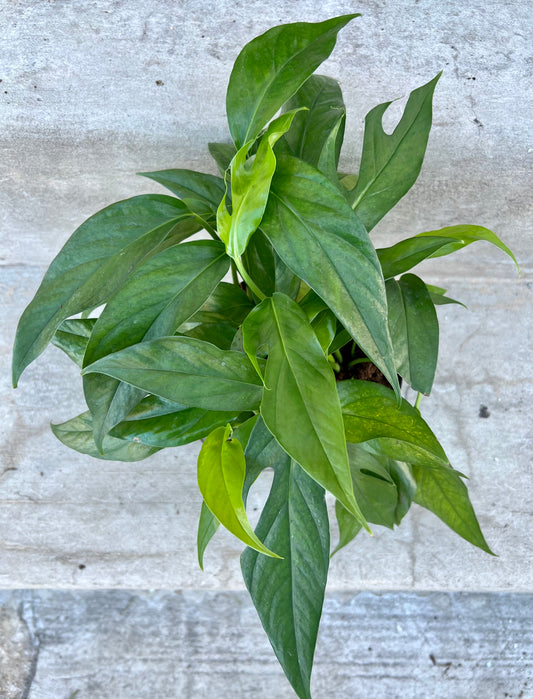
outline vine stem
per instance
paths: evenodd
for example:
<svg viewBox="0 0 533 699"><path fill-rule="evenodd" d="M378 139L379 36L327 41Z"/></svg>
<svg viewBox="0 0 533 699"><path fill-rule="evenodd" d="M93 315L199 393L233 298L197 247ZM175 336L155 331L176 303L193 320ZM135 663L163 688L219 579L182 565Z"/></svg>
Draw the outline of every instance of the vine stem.
<svg viewBox="0 0 533 699"><path fill-rule="evenodd" d="M423 395L422 393L418 392L417 395L414 406L416 409L420 411L420 405Z"/></svg>
<svg viewBox="0 0 533 699"><path fill-rule="evenodd" d="M265 300L266 296L257 286L250 277L246 271L240 257L234 258L235 264L238 270L241 275L247 286L260 300Z"/></svg>

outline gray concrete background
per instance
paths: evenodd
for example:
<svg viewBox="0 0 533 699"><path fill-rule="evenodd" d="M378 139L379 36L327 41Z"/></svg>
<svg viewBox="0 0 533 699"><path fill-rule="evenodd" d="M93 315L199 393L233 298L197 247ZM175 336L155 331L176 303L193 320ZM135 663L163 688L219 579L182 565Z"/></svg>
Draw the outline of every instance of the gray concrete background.
<svg viewBox="0 0 533 699"><path fill-rule="evenodd" d="M531 669L520 656L527 629L517 620L530 614L533 593L532 378L533 315L532 172L533 146L530 42L533 7L523 2L408 0L263 2L132 0L57 1L3 0L0 7L0 394L0 588L71 588L71 592L5 592L0 599L0 664L7 656L11 675L1 674L0 687L9 699L69 699L80 688L79 698L134 697L120 679L132 674L140 697L151 696L149 680L158 677L157 696L172 696L164 683L179 677L174 696L212 696L191 664L203 642L165 632L176 619L172 593L82 592L110 588L182 590L191 615L205 620L207 639L217 638L217 626L250 611L243 599L238 560L240 546L222 532L206 552L206 573L198 571L194 546L199 503L194 470L197 446L164 452L138 464L103 463L66 450L51 434L47 423L65 420L84 409L77 370L53 347L26 371L16 392L10 388L10 356L16 323L51 260L77 225L97 210L118 199L159 189L134 172L178 166L214 172L205 143L228 138L223 99L233 61L244 42L279 22L321 19L357 10L364 13L341 32L337 47L321 71L341 81L349 113L342 165L346 171L358 169L364 114L377 103L404 96L386 115L386 128L392 129L408 92L445 69L435 94L434 126L419 183L373 233L378 247L414 233L456 223L476 223L493 229L512 247L522 267L522 278L501 253L484 243L420 268L423 276L469 306L441 308L441 357L433 396L423 402L423 414L441 440L454 466L470 476L469 489L486 537L500 558L493 559L464 542L418 507L394 533L377 528L373 539L364 535L332 562L324 638L347 625L354 654L343 667L333 643L318 650L317 696L332 696L325 679L331 671L338 679L338 696L471 698L531 697ZM236 676L242 697L261 681L271 697L289 696L255 620L260 662L245 667L223 653L230 637L225 636L204 670L233 691ZM363 613L376 616L376 645L385 648L382 627L395 638L393 665L371 664L357 644L361 619L332 613L363 589ZM141 611L134 621L147 630L122 663L118 632L98 628L95 610L101 602L122 629L120 611L132 598ZM443 624L426 642L432 603L457 611L447 626L465 642L455 647ZM383 624L388 615L411 618L408 635ZM104 665L117 668L108 690L95 677ZM51 629L35 667L36 630ZM267 480L252 493L251 517L267 492ZM143 654L144 642L154 635L161 645ZM461 649L468 648L472 658L458 671ZM176 671L162 658L180 656ZM27 619L33 604L34 626ZM479 417L483 405L491 416ZM474 594L454 597L455 590Z"/></svg>

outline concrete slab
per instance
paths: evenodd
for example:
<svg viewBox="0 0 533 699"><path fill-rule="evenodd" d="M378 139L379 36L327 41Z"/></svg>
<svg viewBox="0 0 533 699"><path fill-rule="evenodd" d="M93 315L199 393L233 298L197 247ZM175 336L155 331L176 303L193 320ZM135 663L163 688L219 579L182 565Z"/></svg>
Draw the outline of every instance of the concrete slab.
<svg viewBox="0 0 533 699"><path fill-rule="evenodd" d="M10 697L36 699L145 699L162 696L171 699L216 699L220 697L288 699L294 696L275 659L252 606L244 593L187 592L78 592L26 591L0 594L0 604L7 611L18 607L38 652L33 680L26 674L30 694L24 694L24 680ZM339 697L372 697L376 699L404 699L492 697L530 699L533 695L533 598L529 595L504 594L426 593L354 592L327 595L316 655L313 685L315 699ZM12 666L17 667L17 656L12 655Z"/></svg>

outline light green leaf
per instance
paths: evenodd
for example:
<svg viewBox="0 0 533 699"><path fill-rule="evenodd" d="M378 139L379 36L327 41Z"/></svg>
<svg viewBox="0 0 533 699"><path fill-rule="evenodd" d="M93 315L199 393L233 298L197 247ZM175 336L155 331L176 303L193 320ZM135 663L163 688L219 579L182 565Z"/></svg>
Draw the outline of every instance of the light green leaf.
<svg viewBox="0 0 533 699"><path fill-rule="evenodd" d="M326 303L367 355L376 364L399 394L399 387L388 328L385 287L377 255L364 228L346 202L344 197L325 176L307 164L294 158L286 156L278 159L278 165L272 183L271 194L261 226L274 248L288 267L311 287Z"/></svg>
<svg viewBox="0 0 533 699"><path fill-rule="evenodd" d="M481 530L468 495L467 489L458 472L450 468L426 469L419 466L413 466L413 474L417 484L415 502L429 510L439 517L446 525L466 540L490 554L494 555L486 542Z"/></svg>
<svg viewBox="0 0 533 699"><path fill-rule="evenodd" d="M100 306L118 288L132 271L158 248L168 237L176 244L199 229L185 204L174 198L162 195L141 195L111 205L91 217L77 229L51 264L36 294L19 321L13 356L13 385L16 386L22 372L45 348L63 320L82 311Z"/></svg>
<svg viewBox="0 0 533 699"><path fill-rule="evenodd" d="M450 466L447 457L432 431L416 409L403 399L400 406L397 402L394 393L386 387L376 383L351 379L336 383L342 408L347 442L356 443L378 441L377 446L380 452L398 461L404 461L426 467Z"/></svg>
<svg viewBox="0 0 533 699"><path fill-rule="evenodd" d="M104 438L102 452L97 448L93 436L92 418L89 411L84 413L61 424L51 425L52 432L63 444L72 449L99 459L130 462L143 460L160 449L134 442L126 441L108 435Z"/></svg>
<svg viewBox="0 0 533 699"><path fill-rule="evenodd" d="M83 359L89 338L93 327L96 321L95 317L89 319L72 319L63 321L52 338L52 344L63 350L71 360L81 368L83 364Z"/></svg>
<svg viewBox="0 0 533 699"><path fill-rule="evenodd" d="M260 372L256 354L262 350L269 352L264 376L265 386L261 403L261 415L266 425L286 452L304 468L318 483L331 492L357 517L366 525L355 500L350 475L340 405L336 390L334 375L315 334L304 312L298 304L283 294L277 293L265 300L248 315L243 325L243 345L251 360Z"/></svg>
<svg viewBox="0 0 533 699"><path fill-rule="evenodd" d="M335 45L338 31L359 14L350 14L318 23L297 23L281 25L270 29L247 44L236 59L230 78L226 100L226 107L230 132L237 148L254 139L271 118L314 72L319 65L330 55Z"/></svg>
<svg viewBox="0 0 533 699"><path fill-rule="evenodd" d="M86 351L84 362L86 366L107 355L143 341L170 335L202 305L228 270L229 262L221 242L202 240L171 247L155 255L127 279L123 285L111 298L94 326ZM105 434L122 420L142 397L142 393L127 385L99 375L90 375L84 377L84 392L87 404L93 416L96 444L100 445Z"/></svg>
<svg viewBox="0 0 533 699"><path fill-rule="evenodd" d="M187 406L215 410L241 411L258 409L262 393L261 381L246 355L238 352L222 350L207 342L181 336L163 338L140 343L106 356L84 369L83 374L101 373L132 385L144 391Z"/></svg>
<svg viewBox="0 0 533 699"><path fill-rule="evenodd" d="M231 214L226 204L226 195L223 197L217 212L217 227L219 236L226 246L227 254L236 260L240 259L246 248L251 235L257 230L263 215L269 194L271 180L276 167L276 158L272 147L290 127L296 110L282 115L271 123L261 140L257 152L253 158L247 158L252 142L248 142L240 148L230 164L231 178Z"/></svg>
<svg viewBox="0 0 533 699"><path fill-rule="evenodd" d="M329 348L335 336L337 322L336 318L332 312L328 310L323 310L314 318L311 324L324 353L329 355Z"/></svg>
<svg viewBox="0 0 533 699"><path fill-rule="evenodd" d="M289 110L305 106L308 110L297 114L290 130L284 137L293 155L315 167L333 181L338 182L337 169L344 132L345 118L346 112L341 89L337 81L323 75L312 75L286 104L284 109Z"/></svg>
<svg viewBox="0 0 533 699"><path fill-rule="evenodd" d="M300 699L310 699L310 678L328 571L329 547L329 524L323 489L297 464L289 460L289 464L281 462L276 469L271 491L256 529L257 535L271 548L284 557L282 561L260 556L252 549L246 549L241 556L241 564L244 580L275 653L289 681Z"/></svg>
<svg viewBox="0 0 533 699"><path fill-rule="evenodd" d="M389 328L394 350L397 371L409 384L414 390L427 395L431 392L437 364L439 341L439 326L434 304L425 283L418 277L412 274L404 274L399 281L390 278L386 283L389 318Z"/></svg>
<svg viewBox="0 0 533 699"><path fill-rule="evenodd" d="M253 532L247 517L242 497L242 492L246 470L244 453L240 441L231 437L231 428L228 424L227 428L221 427L216 429L207 437L201 449L198 459L198 485L206 505L222 525L247 545L268 556L279 558L279 556L268 549Z"/></svg>
<svg viewBox="0 0 533 699"><path fill-rule="evenodd" d="M402 117L392 134L385 133L382 124L383 115L392 102L388 102L377 106L369 112L365 120L365 128L360 170L356 186L349 194L349 201L368 231L403 197L415 182L421 168L426 148L432 121L432 99L434 90L441 73L425 85L411 92Z"/></svg>

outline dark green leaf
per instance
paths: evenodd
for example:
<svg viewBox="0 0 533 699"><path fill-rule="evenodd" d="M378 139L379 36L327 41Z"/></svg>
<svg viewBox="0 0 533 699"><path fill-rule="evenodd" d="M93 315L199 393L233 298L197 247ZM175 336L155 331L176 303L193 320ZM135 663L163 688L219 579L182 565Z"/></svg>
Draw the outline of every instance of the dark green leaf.
<svg viewBox="0 0 533 699"><path fill-rule="evenodd" d="M206 300L198 311L190 318L190 322L203 323L221 323L229 322L237 327L242 324L243 320L253 307L253 304L243 290L236 285L224 282L221 282L214 290L210 297Z"/></svg>
<svg viewBox="0 0 533 699"><path fill-rule="evenodd" d="M389 279L410 270L424 260L433 256L433 253L446 246L451 242L455 241L451 238L427 237L425 238L413 237L404 240L390 247L386 248L377 249L377 253L382 267L384 278Z"/></svg>
<svg viewBox="0 0 533 699"><path fill-rule="evenodd" d="M464 308L468 308L461 302L456 300L446 296L445 297L446 289L432 285L426 284L429 293L434 305L444 305L453 304L460 305Z"/></svg>
<svg viewBox="0 0 533 699"><path fill-rule="evenodd" d="M245 475L245 459L243 450L239 441L231 437L231 428L228 424L227 428L219 427L208 436L202 446L198 459L198 484L205 503L212 513L224 527L247 545L268 556L279 557L267 548L254 533L247 517L242 497L242 492Z"/></svg>
<svg viewBox="0 0 533 699"><path fill-rule="evenodd" d="M335 502L335 512L339 533L339 542L330 555L333 556L352 541L358 534L362 527L361 523L337 500Z"/></svg>
<svg viewBox="0 0 533 699"><path fill-rule="evenodd" d="M81 368L83 364L83 360L88 341L93 327L96 321L94 318L86 319L72 319L63 321L56 332L52 339L52 344L63 350L69 357L74 362Z"/></svg>
<svg viewBox="0 0 533 699"><path fill-rule="evenodd" d="M226 101L226 107L230 132L235 143L238 148L256 137L267 123L290 97L295 94L302 84L331 53L335 45L338 31L359 14L351 14L318 23L294 23L275 27L255 38L245 46L236 59L229 82Z"/></svg>
<svg viewBox="0 0 533 699"><path fill-rule="evenodd" d="M404 274L399 281L390 278L386 283L389 318L389 328L394 350L397 371L409 384L414 390L429 395L433 384L437 364L439 341L439 326L434 304L425 283L418 277L412 274Z"/></svg>
<svg viewBox="0 0 533 699"><path fill-rule="evenodd" d="M315 167L338 183L337 168L344 131L345 115L345 107L340 86L337 81L323 75L312 75L284 107L288 110L305 107L309 110L297 114L290 130L284 137L293 155Z"/></svg>
<svg viewBox="0 0 533 699"><path fill-rule="evenodd" d="M442 448L427 424L416 409L403 399L399 407L393 392L386 387L373 382L354 380L337 382L344 420L347 441L354 443L366 442L378 439L379 450L384 454L394 459L427 467L449 466L449 462Z"/></svg>
<svg viewBox="0 0 533 699"><path fill-rule="evenodd" d="M241 566L245 582L263 625L282 668L298 696L303 699L310 699L310 678L328 571L329 555L329 524L323 489L293 461L276 469L271 491L256 530L257 535L264 540L265 544L283 556L283 560L268 559L247 548L241 558Z"/></svg>
<svg viewBox="0 0 533 699"><path fill-rule="evenodd" d="M134 442L126 441L108 435L104 439L102 452L97 448L93 437L92 419L89 412L84 413L61 424L51 426L53 433L63 444L72 449L99 459L130 462L143 460L160 449Z"/></svg>
<svg viewBox="0 0 533 699"><path fill-rule="evenodd" d="M237 151L236 147L231 143L220 143L210 142L208 146L209 151L216 163L222 176L224 176L231 162Z"/></svg>
<svg viewBox="0 0 533 699"><path fill-rule="evenodd" d="M162 195L142 195L113 204L97 213L80 226L65 245L50 266L34 298L21 317L16 336L13 360L13 383L15 387L22 372L45 348L64 319L105 302L109 295L120 286L128 275L169 237L178 242L198 230L198 226L190 222L191 214L185 204L174 198ZM186 225L178 226L184 220Z"/></svg>
<svg viewBox="0 0 533 699"><path fill-rule="evenodd" d="M395 523L395 518L398 495L395 483L389 474L387 457L381 457L371 453L362 444L348 444L348 451L353 482L359 505L365 517L369 522L387 527L392 529Z"/></svg>
<svg viewBox="0 0 533 699"><path fill-rule="evenodd" d="M85 369L82 374L101 373L132 385L144 391L187 406L216 410L240 411L258 409L262 393L261 381L246 355L241 353L222 350L207 342L181 336L163 338L140 343L104 357Z"/></svg>
<svg viewBox="0 0 533 699"><path fill-rule="evenodd" d="M417 466L413 466L413 474L417 484L415 502L429 510L439 517L444 523L466 540L490 554L493 554L485 540L480 528L465 486L458 472L450 468L427 469Z"/></svg>
<svg viewBox="0 0 533 699"><path fill-rule="evenodd" d="M381 370L399 394L399 387L387 322L385 287L377 255L364 228L346 202L344 196L320 172L293 157L278 158L278 166L272 182L271 195L262 223L262 228L277 252L290 269L308 284L326 303L364 351Z"/></svg>
<svg viewBox="0 0 533 699"><path fill-rule="evenodd" d="M391 102L379 105L370 111L366 117L364 139L360 170L356 186L349 195L350 202L368 231L403 197L415 182L421 168L426 148L432 121L432 99L434 90L441 73L425 85L411 92L402 117L392 134L384 133L381 119Z"/></svg>
<svg viewBox="0 0 533 699"><path fill-rule="evenodd" d="M209 296L229 268L229 261L220 242L202 240L171 247L155 255L130 276L123 285L111 298L95 325L87 347L84 362L86 366L107 355L142 341L173 334L179 326L193 314ZM89 375L84 378L84 391L87 404L93 416L96 444L100 445L105 434L123 419L142 397L142 393L114 380L96 375Z"/></svg>
<svg viewBox="0 0 533 699"><path fill-rule="evenodd" d="M244 348L259 371L256 354L261 350L269 351L264 378L265 387L261 404L261 415L266 425L286 452L306 470L311 477L336 496L356 517L361 515L353 494L345 442L342 417L332 369L304 312L298 304L283 294L277 293L266 299L248 315L243 325Z"/></svg>
<svg viewBox="0 0 533 699"><path fill-rule="evenodd" d="M231 349L237 330L235 326L231 323L202 323L186 329L181 333L186 336L198 339L213 344L221 349Z"/></svg>
<svg viewBox="0 0 533 699"><path fill-rule="evenodd" d="M194 208L203 207L215 213L225 192L225 185L223 179L212 175L184 169L173 169L162 171L138 173L143 176L152 179L168 189L187 204L191 204Z"/></svg>
<svg viewBox="0 0 533 699"><path fill-rule="evenodd" d="M198 564L203 571L203 560L206 548L212 538L217 531L220 525L218 520L203 501L202 503L200 516L198 524L197 539Z"/></svg>
<svg viewBox="0 0 533 699"><path fill-rule="evenodd" d="M300 287L300 279L287 267L274 250L272 246L259 228L251 238L243 256L243 261L245 268L258 287L267 296L271 296L276 290L293 298L296 298Z"/></svg>

